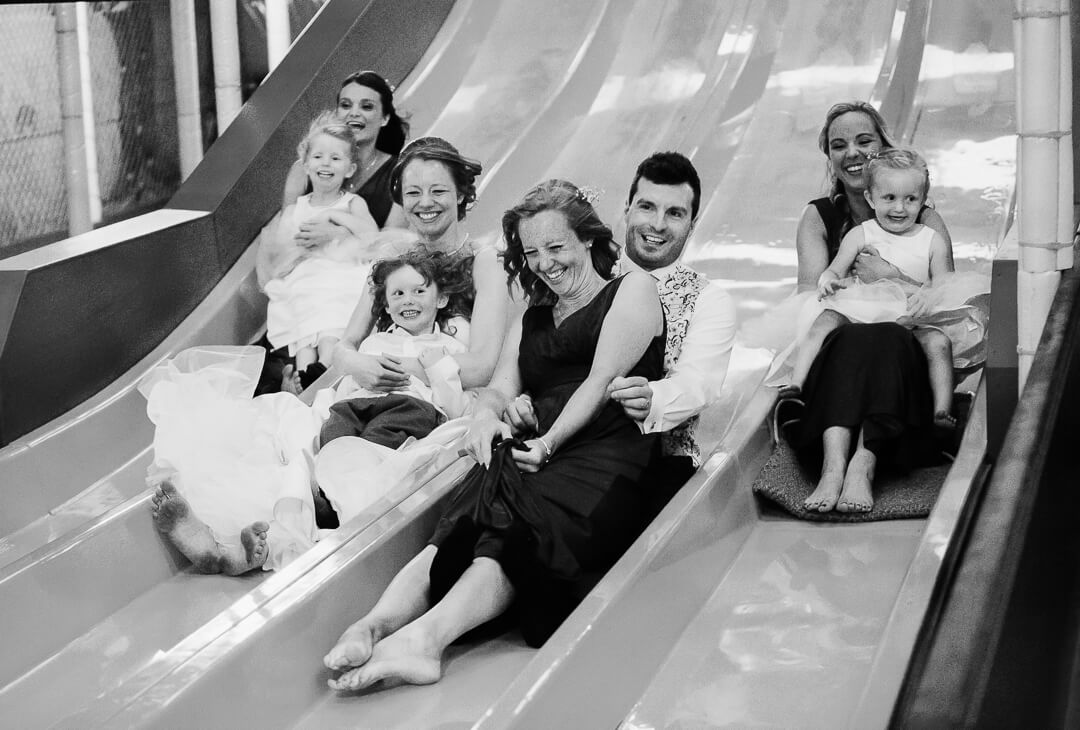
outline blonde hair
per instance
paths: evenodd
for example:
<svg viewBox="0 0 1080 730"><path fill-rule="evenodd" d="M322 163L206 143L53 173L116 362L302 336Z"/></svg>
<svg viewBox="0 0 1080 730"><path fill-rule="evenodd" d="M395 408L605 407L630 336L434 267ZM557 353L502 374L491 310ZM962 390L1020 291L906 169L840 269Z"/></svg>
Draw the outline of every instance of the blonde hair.
<svg viewBox="0 0 1080 730"><path fill-rule="evenodd" d="M875 178L882 170L912 170L922 173L924 181L923 192L924 198L928 195L930 186L930 179L927 165L924 159L914 150L902 148L892 148L883 151L869 160L867 167L867 190L873 189Z"/></svg>
<svg viewBox="0 0 1080 730"><path fill-rule="evenodd" d="M350 161L354 164L359 165L358 152L351 129L337 118L336 114L331 111L325 111L317 115L310 125L308 131L297 147L298 159L301 164L305 162L309 153L314 138L320 135L326 135L345 142L349 150Z"/></svg>

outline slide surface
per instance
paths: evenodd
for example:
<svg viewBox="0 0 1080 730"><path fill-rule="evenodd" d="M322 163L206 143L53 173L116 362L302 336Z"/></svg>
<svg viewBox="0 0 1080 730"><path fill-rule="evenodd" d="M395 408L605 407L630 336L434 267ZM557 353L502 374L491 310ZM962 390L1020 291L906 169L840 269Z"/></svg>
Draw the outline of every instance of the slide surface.
<svg viewBox="0 0 1080 730"><path fill-rule="evenodd" d="M500 214L535 182L557 176L604 191L598 209L622 239L621 210L636 163L655 149L679 149L695 159L705 191L688 261L731 289L744 321L783 299L794 285L794 229L803 204L823 191L826 167L815 140L826 109L837 100L873 98L894 111L899 134L929 159L935 203L952 231L959 268L986 268L1007 211L1013 164L1010 3L817 0L797 3L774 0L592 1L458 0L425 55L400 87L400 107L413 112L414 133L441 135L484 164L479 201L467 220L473 237L496 241ZM26 637L26 652L0 663L0 716L27 717L28 726L157 725L193 715L212 725L430 727L470 724L484 716L489 727L527 724L552 708L596 705L598 726L626 717L628 727L660 726L678 719L779 722L791 716L756 718L746 708L786 710L766 698L781 674L740 682L700 669L701 685L721 681L718 709L673 696L660 665L671 649L666 667L699 667L678 651L680 636L708 624L699 614L720 580L745 585L800 562L781 558L803 539L764 535L752 502L730 496L748 485L768 448L757 433L769 398L757 390L767 353L736 349L724 402L707 417L706 436L720 448L703 472L642 539L678 544L693 506L725 507L743 519L726 524L731 544L752 545L756 556L699 588L700 600L665 620L639 662L626 662L625 676L590 657L604 652L559 634L539 653L527 649L512 635L455 648L439 685L342 698L326 692L318 658L387 579L388 555L422 543L440 492L420 493L368 518L372 527L325 549L302 573L237 580L192 576L152 531L141 481L148 459L149 430L133 385L152 358L126 374L89 406L108 415L94 459L112 468L18 529L3 532L1 591L28 619L51 599L51 585L82 575L87 595L96 595L104 580L120 596L89 626L61 614L62 632ZM896 592L926 535L922 521L824 538L812 547L843 562L896 543L883 578ZM172 339L194 344L197 331L227 342L242 307L258 310L247 252ZM91 538L138 548L139 570L105 569L109 552L83 551ZM625 690L595 694L566 679L597 665L610 674L599 685L624 685ZM647 580L622 588L622 604L595 609L623 616L628 628ZM725 657L743 670L761 660L753 642L736 642ZM41 459L64 459L73 439L58 439ZM627 561L659 559L652 546L636 545ZM685 549L683 566L699 566L707 552ZM85 408L54 425L59 430L89 416ZM82 563L62 564L66 553L95 555ZM884 625L891 602L866 620ZM578 657L559 675L560 651ZM68 705L44 702L57 689ZM15 590L23 576L38 593ZM731 461L745 457L747 464L732 476ZM921 34L910 28L922 12Z"/></svg>

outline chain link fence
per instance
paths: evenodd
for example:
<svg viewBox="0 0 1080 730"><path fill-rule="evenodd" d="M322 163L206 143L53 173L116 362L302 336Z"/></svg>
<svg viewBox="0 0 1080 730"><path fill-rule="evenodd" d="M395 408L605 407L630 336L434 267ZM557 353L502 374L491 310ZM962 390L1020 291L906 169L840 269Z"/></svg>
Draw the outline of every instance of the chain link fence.
<svg viewBox="0 0 1080 730"><path fill-rule="evenodd" d="M84 3L88 15L86 30L98 184L101 201L100 225L158 208L177 190L180 180L169 0L116 0ZM68 207L55 3L0 5L0 258L68 237ZM237 0L244 100L256 89L266 73L265 7L262 0ZM212 59L210 53L209 0L195 0L204 147L208 147L218 134L215 116ZM326 0L290 0L290 23L295 38Z"/></svg>
<svg viewBox="0 0 1080 730"><path fill-rule="evenodd" d="M143 2L99 2L87 4L87 43L98 185L102 204L101 222L116 220L163 204L177 187L179 175L168 7L168 0L152 0ZM22 250L67 236L68 224L66 165L61 114L61 89L58 67L56 18L53 4L0 6L0 185L0 256L7 250Z"/></svg>

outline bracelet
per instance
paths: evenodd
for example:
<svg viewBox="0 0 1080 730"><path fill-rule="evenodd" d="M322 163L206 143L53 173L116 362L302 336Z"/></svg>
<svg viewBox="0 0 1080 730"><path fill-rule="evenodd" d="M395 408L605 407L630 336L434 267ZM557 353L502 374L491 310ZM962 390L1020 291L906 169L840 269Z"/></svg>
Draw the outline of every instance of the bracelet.
<svg viewBox="0 0 1080 730"><path fill-rule="evenodd" d="M546 453L546 458L544 464L551 460L550 459L552 455L552 449L547 442L542 436L538 436L537 439L543 447Z"/></svg>

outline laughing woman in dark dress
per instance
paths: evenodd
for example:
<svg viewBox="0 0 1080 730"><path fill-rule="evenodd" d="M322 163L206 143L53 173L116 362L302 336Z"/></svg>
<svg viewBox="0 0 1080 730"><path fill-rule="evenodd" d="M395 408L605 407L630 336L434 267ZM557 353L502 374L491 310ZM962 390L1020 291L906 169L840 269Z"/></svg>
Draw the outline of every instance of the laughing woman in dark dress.
<svg viewBox="0 0 1080 730"><path fill-rule="evenodd" d="M932 399L925 355L909 329L893 323L872 324L843 324L828 336L809 373L801 394L807 406L793 446L807 468L822 470L817 487L804 504L811 511L867 512L873 508L872 484L879 461L904 472L934 456ZM868 103L858 101L834 105L828 112L818 145L828 159L832 190L829 196L813 200L805 209L796 235L799 291L815 288L818 278L836 254L843 235L874 215L863 193L866 188L865 168L868 157L894 146L880 113ZM874 253L859 254L854 271L863 282L900 275L897 269ZM948 270L953 270L951 239L939 213L925 206L917 220L941 234L948 244Z"/></svg>
<svg viewBox="0 0 1080 730"><path fill-rule="evenodd" d="M467 438L467 449L478 463L456 490L430 544L398 573L372 610L347 630L325 659L327 667L345 672L329 682L334 689L355 690L385 679L422 685L440 680L442 653L451 642L469 630L508 611L530 645L540 646L648 523L651 501L638 481L658 447L653 436L644 434L605 393L616 376L639 375L653 380L661 376L664 352L664 318L652 278L637 271L616 279L610 278L618 247L588 201L574 185L553 179L536 187L503 217L506 271L527 293L531 306L508 336L490 387L479 391L475 420ZM521 408L529 409L539 425L536 433L512 433Z"/></svg>

